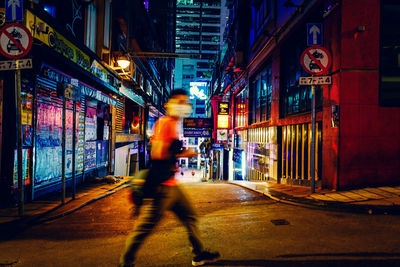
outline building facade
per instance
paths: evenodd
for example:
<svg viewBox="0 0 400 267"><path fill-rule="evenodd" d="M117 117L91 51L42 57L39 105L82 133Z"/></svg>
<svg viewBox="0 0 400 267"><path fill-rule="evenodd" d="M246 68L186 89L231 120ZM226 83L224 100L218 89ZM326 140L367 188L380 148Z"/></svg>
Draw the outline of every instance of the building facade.
<svg viewBox="0 0 400 267"><path fill-rule="evenodd" d="M176 52L187 54L188 58L177 58L174 78L175 84L175 88L181 88L190 91L190 82L194 82L202 80L208 81L211 76L214 61L218 53L221 48L222 42L223 29L226 22L226 14L225 1L217 0L177 0L176 25Z"/></svg>
<svg viewBox="0 0 400 267"><path fill-rule="evenodd" d="M245 3L236 0L232 7L233 13L230 35L230 49L219 67L222 82L211 91L228 98L232 105L230 138L229 147L233 154L234 164L230 169L232 179L262 180L290 184L309 186L311 177L311 85L300 85L299 78L311 76L304 68L313 69L312 63L323 61L319 55L308 63L302 64L303 52L314 44L314 35L320 34L321 45L330 52L332 63L325 74L331 78L331 84L315 85L316 107L316 126L315 177L317 186L332 189L398 183L400 175L400 130L400 89L397 79L400 73L396 53L398 29L394 14L399 8L399 3L392 1L349 1L319 0L289 1L262 0ZM240 10L248 10L251 21L235 24L235 20L246 21L235 9L241 5ZM242 46L239 26L248 28L247 45ZM319 32L309 32L312 24L320 25Z"/></svg>
<svg viewBox="0 0 400 267"><path fill-rule="evenodd" d="M146 160L146 123L151 115L158 116L163 112L162 105L171 88L171 75L173 63L162 60L151 60L141 57L133 57L134 53L140 51L157 51L168 48L168 39L157 33L161 28L148 22L157 18L156 12L150 13L145 4L128 1L111 0L73 1L23 1L23 18L19 23L29 31L33 38L32 47L23 59L31 60L31 68L1 71L0 123L1 155L0 176L1 206L33 199L52 191L62 191L65 201L65 191L74 192L75 186L91 177L102 177L109 174L132 175L136 170L144 167ZM2 26L19 31L15 26L6 21ZM21 102L21 111L18 117L16 102L19 98ZM18 48L10 47L10 54L17 53ZM123 59L128 61L128 67L120 63ZM126 14L121 10L137 10ZM1 60L8 60L3 53ZM162 16L159 25L169 25L162 22ZM142 29L136 25L147 25Z"/></svg>

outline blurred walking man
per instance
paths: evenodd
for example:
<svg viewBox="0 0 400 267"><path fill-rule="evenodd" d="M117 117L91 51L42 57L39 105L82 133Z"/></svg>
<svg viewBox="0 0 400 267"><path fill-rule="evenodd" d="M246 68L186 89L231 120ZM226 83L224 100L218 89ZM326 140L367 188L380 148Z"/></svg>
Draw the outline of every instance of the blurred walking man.
<svg viewBox="0 0 400 267"><path fill-rule="evenodd" d="M197 220L191 204L178 186L177 182L174 177L176 169L176 160L180 157L192 157L198 154L191 150L184 150L181 143L178 138L180 120L184 117L191 115L191 107L187 93L183 90L176 90L171 93L170 100L165 104L167 116L162 117L154 124L154 134L151 140L151 169L144 185L144 194L143 203L140 209L138 221L134 230L127 238L124 252L120 259L120 266L134 266L134 262L137 251L145 239L151 232L155 226L160 220L166 210L172 210L187 229L194 256L192 262L192 266L199 266L209 262L216 261L220 256L218 252L211 252L204 250L203 246L200 240L196 224Z"/></svg>

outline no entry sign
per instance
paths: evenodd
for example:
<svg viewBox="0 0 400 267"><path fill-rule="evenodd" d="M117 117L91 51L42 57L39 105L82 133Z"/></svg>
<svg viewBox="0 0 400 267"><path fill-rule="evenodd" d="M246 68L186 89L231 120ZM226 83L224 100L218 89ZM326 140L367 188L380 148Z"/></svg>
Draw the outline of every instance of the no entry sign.
<svg viewBox="0 0 400 267"><path fill-rule="evenodd" d="M18 23L12 23L6 25L0 29L0 53L4 55L4 56L8 58L15 59L23 57L28 54L29 50L31 49L32 43L32 36L29 30L24 26Z"/></svg>
<svg viewBox="0 0 400 267"><path fill-rule="evenodd" d="M303 67L309 74L314 75L322 75L327 73L328 72L332 62L330 53L326 48L319 46L312 46L305 49L301 56L301 63Z"/></svg>

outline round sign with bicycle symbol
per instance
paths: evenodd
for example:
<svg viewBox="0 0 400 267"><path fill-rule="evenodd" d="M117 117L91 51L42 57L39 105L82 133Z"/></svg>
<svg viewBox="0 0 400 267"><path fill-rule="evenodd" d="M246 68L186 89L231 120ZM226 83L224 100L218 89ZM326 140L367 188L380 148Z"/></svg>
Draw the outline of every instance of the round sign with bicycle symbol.
<svg viewBox="0 0 400 267"><path fill-rule="evenodd" d="M329 51L325 48L320 46L312 46L305 49L301 56L301 63L303 67L309 74L314 75L322 75L327 73L332 63L331 55Z"/></svg>
<svg viewBox="0 0 400 267"><path fill-rule="evenodd" d="M23 57L28 54L29 50L31 49L32 43L32 36L29 30L24 26L18 23L12 23L6 25L0 29L0 53L4 55L5 57L13 59L17 59Z"/></svg>

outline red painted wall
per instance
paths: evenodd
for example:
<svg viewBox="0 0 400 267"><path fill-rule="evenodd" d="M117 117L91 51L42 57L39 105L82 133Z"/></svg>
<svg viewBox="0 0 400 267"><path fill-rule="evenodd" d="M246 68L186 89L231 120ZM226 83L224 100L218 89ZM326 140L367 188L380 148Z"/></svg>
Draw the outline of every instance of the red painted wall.
<svg viewBox="0 0 400 267"><path fill-rule="evenodd" d="M340 56L341 53L340 48L340 18L341 12L339 8L336 8L330 15L325 18L324 25L324 33L325 47L331 52L332 60L331 73L333 73L332 78L332 84L330 85L323 86L323 99L322 122L322 140L323 144L322 153L322 188L338 189L338 164L339 142L339 128L332 128L331 121L331 115L332 105L339 105L339 100L340 70L341 59Z"/></svg>
<svg viewBox="0 0 400 267"><path fill-rule="evenodd" d="M339 184L340 188L374 185L400 182L400 108L379 107L379 29L380 25L379 10L379 0L343 0L341 4L341 39L340 44L341 48L340 59L341 63L339 95L340 107L340 115L339 170ZM357 26L366 26L366 31L356 33Z"/></svg>

